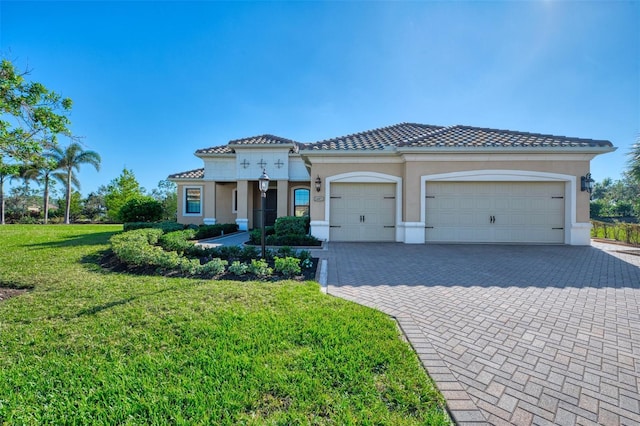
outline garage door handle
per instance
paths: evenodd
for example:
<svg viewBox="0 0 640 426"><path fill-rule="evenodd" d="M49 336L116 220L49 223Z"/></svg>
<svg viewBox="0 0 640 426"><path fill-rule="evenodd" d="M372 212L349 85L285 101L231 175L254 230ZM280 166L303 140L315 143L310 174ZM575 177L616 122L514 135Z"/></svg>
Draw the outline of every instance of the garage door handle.
<svg viewBox="0 0 640 426"><path fill-rule="evenodd" d="M491 224L495 223L495 216L490 216L490 223L493 223Z"/></svg>

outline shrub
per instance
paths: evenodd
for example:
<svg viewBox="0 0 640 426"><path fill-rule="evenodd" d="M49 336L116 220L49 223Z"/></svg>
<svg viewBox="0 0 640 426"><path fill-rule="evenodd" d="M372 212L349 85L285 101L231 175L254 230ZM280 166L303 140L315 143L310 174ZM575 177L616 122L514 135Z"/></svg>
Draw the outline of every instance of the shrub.
<svg viewBox="0 0 640 426"><path fill-rule="evenodd" d="M286 257L282 258L278 257L275 257L275 271L280 273L287 277L289 277L300 274L301 270L300 265L300 259L292 257Z"/></svg>
<svg viewBox="0 0 640 426"><path fill-rule="evenodd" d="M239 229L237 224L216 224L214 225L203 225L198 228L196 233L195 238L200 239L212 238L219 236L223 234L229 234L235 232Z"/></svg>
<svg viewBox="0 0 640 426"><path fill-rule="evenodd" d="M123 262L127 264L136 266L155 265L159 262L163 264L171 263L172 259L162 254L166 253L161 247L154 246L162 234L162 230L158 229L141 229L125 233L114 235L110 240L114 254Z"/></svg>
<svg viewBox="0 0 640 426"><path fill-rule="evenodd" d="M124 223L123 230L126 232L138 229L152 228L156 229L160 229L166 233L185 229L183 225L176 222L168 221L164 222L132 222Z"/></svg>
<svg viewBox="0 0 640 426"><path fill-rule="evenodd" d="M261 244L261 228L257 228L252 230L251 230L249 234L249 240L250 244L254 244L257 245ZM275 235L275 230L274 226L266 226L265 229L265 238L271 235Z"/></svg>
<svg viewBox="0 0 640 426"><path fill-rule="evenodd" d="M216 276L223 274L225 272L225 268L228 264L228 262L219 258L215 258L210 261L200 266L198 272L201 274Z"/></svg>
<svg viewBox="0 0 640 426"><path fill-rule="evenodd" d="M237 276L241 276L247 273L248 269L249 269L248 265L239 261L234 261L229 267L229 272Z"/></svg>
<svg viewBox="0 0 640 426"><path fill-rule="evenodd" d="M289 246L286 246L286 245L279 248L276 253L276 256L281 257L295 257L296 255L296 250Z"/></svg>
<svg viewBox="0 0 640 426"><path fill-rule="evenodd" d="M258 260L252 258L251 263L248 267L248 272L254 275L259 278L265 278L269 276L273 273L273 269L269 267L266 261L262 259Z"/></svg>
<svg viewBox="0 0 640 426"><path fill-rule="evenodd" d="M260 251L257 247L253 246L249 246L245 245L246 246L242 247L239 254L240 260L247 261L249 261L259 257L260 253Z"/></svg>
<svg viewBox="0 0 640 426"><path fill-rule="evenodd" d="M294 216L284 216L276 219L274 228L276 235L281 236L293 234L296 235L306 235L308 232L309 221L309 217L307 216L298 217Z"/></svg>
<svg viewBox="0 0 640 426"><path fill-rule="evenodd" d="M304 235L290 234L285 236L272 235L266 238L266 244L280 246L284 245L291 246L320 246L322 242L315 237L308 235Z"/></svg>
<svg viewBox="0 0 640 426"><path fill-rule="evenodd" d="M170 232L163 235L159 238L159 242L162 248L168 251L175 251L179 253L184 253L189 251L193 246L194 248L194 243L188 240L194 239L195 231L188 228L187 230Z"/></svg>
<svg viewBox="0 0 640 426"><path fill-rule="evenodd" d="M160 202L149 196L143 196L130 199L121 207L118 213L118 219L124 222L154 222L162 219L162 206Z"/></svg>

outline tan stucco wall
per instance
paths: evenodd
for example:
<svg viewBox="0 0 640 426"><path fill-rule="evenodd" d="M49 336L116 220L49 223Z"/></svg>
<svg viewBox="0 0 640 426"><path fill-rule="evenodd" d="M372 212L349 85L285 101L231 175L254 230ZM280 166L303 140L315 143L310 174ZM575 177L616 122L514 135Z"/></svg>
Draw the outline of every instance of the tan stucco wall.
<svg viewBox="0 0 640 426"><path fill-rule="evenodd" d="M312 161L311 177L320 176L322 180L322 189L319 194L312 189L311 200L311 220L325 220L325 203L328 196L326 192L326 178L345 173L356 172L376 172L402 178L403 186L402 222L420 222L421 190L421 176L457 172L481 170L510 170L553 173L557 174L572 175L576 177L576 216L577 222L589 222L589 197L587 193L580 191L580 177L589 171L589 159L560 161L542 157L538 160L532 155L526 160L499 159L499 155L480 155L477 160L469 160L469 153L460 156L465 160L457 160L450 155L445 159L431 159L426 161L414 160L409 160L405 162L398 162L398 157L389 157L389 163L377 162L378 163L365 162L367 158L360 158L354 157L349 163L331 163L330 157L325 157L316 163Z"/></svg>
<svg viewBox="0 0 640 426"><path fill-rule="evenodd" d="M232 210L233 208L232 204L233 200L233 192L236 188L236 182L230 183L218 183L216 186L216 210L215 215L217 223L221 224L228 223L235 223L236 215Z"/></svg>
<svg viewBox="0 0 640 426"><path fill-rule="evenodd" d="M423 162L407 162L404 189L405 221L419 221L420 215L420 176L455 172L479 170L516 170L562 174L575 176L577 181L577 222L585 222L589 221L589 194L580 192L580 177L589 171L589 161L554 161L544 160L542 161L453 161L439 162L435 161Z"/></svg>
<svg viewBox="0 0 640 426"><path fill-rule="evenodd" d="M194 224L198 225L202 224L205 216L205 192L206 194L205 182L199 181L201 182L177 182L177 198L178 203L177 222L183 224ZM202 211L200 215L196 216L184 216L184 210L185 196L184 187L202 187L202 193L201 207Z"/></svg>
<svg viewBox="0 0 640 426"><path fill-rule="evenodd" d="M400 177L404 177L404 164L397 161L397 157L389 160L394 162L380 162L372 163L365 157L349 158L350 162L336 163L324 163L312 164L311 173L311 180L314 180L316 176L320 176L322 181L321 191L319 193L312 187L310 212L311 220L325 220L325 200L330 194L326 193L326 178L346 173L359 172L375 172ZM318 201L320 199L324 200Z"/></svg>

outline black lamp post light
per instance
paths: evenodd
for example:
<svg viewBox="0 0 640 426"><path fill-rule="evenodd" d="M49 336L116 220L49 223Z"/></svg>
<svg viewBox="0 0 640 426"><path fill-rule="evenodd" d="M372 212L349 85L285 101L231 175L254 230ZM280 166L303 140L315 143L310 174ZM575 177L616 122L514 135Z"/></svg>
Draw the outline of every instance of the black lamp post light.
<svg viewBox="0 0 640 426"><path fill-rule="evenodd" d="M269 187L269 183L270 179L266 173L266 169L263 169L263 172L258 181L258 186L261 193L261 251L262 259L266 259L265 240L265 223L266 219L265 204L266 194Z"/></svg>
<svg viewBox="0 0 640 426"><path fill-rule="evenodd" d="M593 190L593 185L595 181L591 178L591 173L587 173L585 176L581 176L581 191L585 192L585 191L591 194Z"/></svg>
<svg viewBox="0 0 640 426"><path fill-rule="evenodd" d="M322 182L320 176L318 175L314 182L315 184L315 188L317 192L320 192L321 190L321 184Z"/></svg>

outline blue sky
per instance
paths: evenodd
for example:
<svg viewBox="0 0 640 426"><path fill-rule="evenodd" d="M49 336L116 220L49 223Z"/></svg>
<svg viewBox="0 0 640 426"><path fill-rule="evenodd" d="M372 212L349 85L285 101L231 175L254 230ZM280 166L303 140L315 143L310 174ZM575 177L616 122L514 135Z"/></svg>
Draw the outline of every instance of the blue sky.
<svg viewBox="0 0 640 426"><path fill-rule="evenodd" d="M461 124L613 141L618 151L595 158L591 167L596 181L608 176L617 179L626 166L627 152L640 133L640 1L555 2L20 2L0 1L0 53L14 60L18 68L32 68L31 78L73 100L72 131L81 136L86 147L102 154L102 170L98 173L86 165L79 174L84 195L111 181L126 167L133 170L140 183L149 190L169 174L201 167L201 160L193 155L195 149L225 144L231 139L270 133L305 143L403 122L443 125Z"/></svg>

